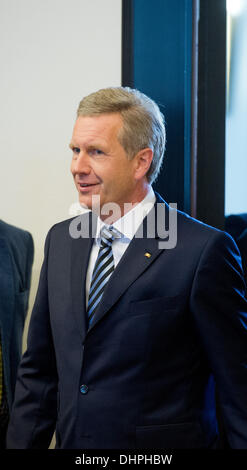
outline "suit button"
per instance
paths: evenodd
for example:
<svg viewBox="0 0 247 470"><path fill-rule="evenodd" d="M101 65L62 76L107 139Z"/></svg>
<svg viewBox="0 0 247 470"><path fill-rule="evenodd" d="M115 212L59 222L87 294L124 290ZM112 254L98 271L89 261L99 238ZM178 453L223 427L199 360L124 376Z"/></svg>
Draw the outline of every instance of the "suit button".
<svg viewBox="0 0 247 470"><path fill-rule="evenodd" d="M80 386L80 391L83 395L84 394L88 393L88 386L84 384Z"/></svg>

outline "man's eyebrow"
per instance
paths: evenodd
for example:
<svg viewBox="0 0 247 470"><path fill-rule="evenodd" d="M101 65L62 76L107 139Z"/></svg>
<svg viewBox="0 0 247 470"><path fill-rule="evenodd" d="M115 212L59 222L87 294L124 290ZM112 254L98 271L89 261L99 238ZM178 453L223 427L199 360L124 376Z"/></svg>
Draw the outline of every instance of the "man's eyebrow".
<svg viewBox="0 0 247 470"><path fill-rule="evenodd" d="M102 143L98 142L94 141L96 142L88 142L88 144L86 146L87 149L91 150L97 148L102 148L104 150L105 147L104 146ZM76 147L78 146L72 143L74 142L70 142L69 144L69 148L73 150L74 148L78 148L80 147Z"/></svg>

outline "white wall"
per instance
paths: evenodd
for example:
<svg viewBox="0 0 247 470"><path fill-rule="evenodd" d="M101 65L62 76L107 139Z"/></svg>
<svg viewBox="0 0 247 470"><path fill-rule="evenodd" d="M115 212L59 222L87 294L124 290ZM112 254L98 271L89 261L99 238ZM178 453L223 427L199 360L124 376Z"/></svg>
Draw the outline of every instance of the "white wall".
<svg viewBox="0 0 247 470"><path fill-rule="evenodd" d="M43 254L44 239L49 228L55 223L69 217L69 209L72 203L78 200L69 169L71 156L71 152L68 148L78 103L83 96L104 86L117 86L121 84L121 0L0 0L0 61L1 65L0 86L0 155L1 161L0 184L0 218L15 225L28 230L32 233L35 244L35 255L30 302L30 311L34 301ZM24 347L28 322L27 320L24 338Z"/></svg>

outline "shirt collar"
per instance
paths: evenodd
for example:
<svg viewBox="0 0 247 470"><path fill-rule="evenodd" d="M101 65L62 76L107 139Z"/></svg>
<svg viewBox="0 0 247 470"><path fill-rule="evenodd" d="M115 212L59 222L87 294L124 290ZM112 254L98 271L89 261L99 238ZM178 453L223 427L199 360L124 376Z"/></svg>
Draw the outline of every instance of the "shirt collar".
<svg viewBox="0 0 247 470"><path fill-rule="evenodd" d="M154 192L151 186L147 194L143 200L135 206L122 217L112 224L115 230L119 233L119 237L116 237L122 242L128 243L131 241L144 219L153 207L156 199ZM99 244L100 242L100 229L105 225L110 227L106 224L98 217L97 221L96 238L96 243Z"/></svg>

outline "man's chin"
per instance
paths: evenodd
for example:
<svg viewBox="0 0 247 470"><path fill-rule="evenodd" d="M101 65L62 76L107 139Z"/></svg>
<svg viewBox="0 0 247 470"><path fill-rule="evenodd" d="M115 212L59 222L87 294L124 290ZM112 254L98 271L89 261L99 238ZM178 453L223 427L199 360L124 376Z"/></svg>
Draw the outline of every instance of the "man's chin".
<svg viewBox="0 0 247 470"><path fill-rule="evenodd" d="M80 205L83 209L92 210L92 211L97 213L98 214L100 210L100 195L98 194L94 194L90 195L79 195L79 203Z"/></svg>
<svg viewBox="0 0 247 470"><path fill-rule="evenodd" d="M90 200L89 196L88 198L84 197L79 197L79 202L80 206L84 209L88 209L91 210L92 208L92 200Z"/></svg>

